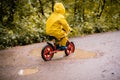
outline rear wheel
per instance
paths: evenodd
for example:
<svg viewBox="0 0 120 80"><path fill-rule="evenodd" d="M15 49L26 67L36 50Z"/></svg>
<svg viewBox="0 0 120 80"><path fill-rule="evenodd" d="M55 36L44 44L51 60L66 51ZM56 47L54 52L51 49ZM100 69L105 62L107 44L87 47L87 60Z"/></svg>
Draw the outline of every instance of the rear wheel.
<svg viewBox="0 0 120 80"><path fill-rule="evenodd" d="M67 43L67 49L65 51L66 56L71 55L69 54L74 53L75 49L75 46L73 42L69 42L71 43Z"/></svg>
<svg viewBox="0 0 120 80"><path fill-rule="evenodd" d="M46 45L42 50L41 55L44 61L50 61L54 55L53 51L53 47L50 45Z"/></svg>

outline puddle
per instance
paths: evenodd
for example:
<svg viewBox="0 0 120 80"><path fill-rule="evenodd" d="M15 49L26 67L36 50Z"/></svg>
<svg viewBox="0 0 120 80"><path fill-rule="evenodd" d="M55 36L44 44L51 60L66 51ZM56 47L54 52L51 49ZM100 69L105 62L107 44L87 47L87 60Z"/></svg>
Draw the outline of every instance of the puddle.
<svg viewBox="0 0 120 80"><path fill-rule="evenodd" d="M79 49L76 49L75 53L72 55L70 56L73 57L75 59L84 59L93 58L97 56L97 54L95 52L87 51Z"/></svg>
<svg viewBox="0 0 120 80"><path fill-rule="evenodd" d="M29 53L32 54L33 56L40 57L41 57L41 48L37 48L39 49L34 49Z"/></svg>
<svg viewBox="0 0 120 80"><path fill-rule="evenodd" d="M30 69L22 69L18 71L18 75L25 76L23 75L28 75L37 73L38 71L38 69L36 68L32 68Z"/></svg>
<svg viewBox="0 0 120 80"><path fill-rule="evenodd" d="M64 57L65 55L64 51L62 52L58 52L58 53L54 55L53 59L59 59L63 58L66 60L77 59L84 59L93 58L97 56L97 54L95 52L87 51L79 49L76 49L74 53L69 56L64 58Z"/></svg>
<svg viewBox="0 0 120 80"><path fill-rule="evenodd" d="M76 49L73 55L72 53L70 56L69 55L67 59L84 59L93 58L97 56L98 55L94 52L84 50L80 49ZM64 58L65 54L64 51L60 51L62 52L57 52L57 54L54 54L53 60L54 59L59 59ZM40 49L35 49L30 52L33 56L40 57L41 57L41 49L39 48Z"/></svg>

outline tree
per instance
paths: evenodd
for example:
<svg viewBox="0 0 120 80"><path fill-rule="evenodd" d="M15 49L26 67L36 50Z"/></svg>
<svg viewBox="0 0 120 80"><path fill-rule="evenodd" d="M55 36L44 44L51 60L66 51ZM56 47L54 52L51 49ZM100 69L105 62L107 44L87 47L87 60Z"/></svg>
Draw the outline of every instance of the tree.
<svg viewBox="0 0 120 80"><path fill-rule="evenodd" d="M0 22L3 23L3 19L2 21L3 15L3 1L1 0L0 3Z"/></svg>
<svg viewBox="0 0 120 80"><path fill-rule="evenodd" d="M40 6L40 11L44 17L44 11L43 6L44 6L41 0L39 0Z"/></svg>
<svg viewBox="0 0 120 80"><path fill-rule="evenodd" d="M54 5L55 1L53 0L51 0L52 6L52 11L54 11Z"/></svg>
<svg viewBox="0 0 120 80"><path fill-rule="evenodd" d="M99 20L103 12L105 4L105 0L100 0L99 3L98 12L97 17Z"/></svg>

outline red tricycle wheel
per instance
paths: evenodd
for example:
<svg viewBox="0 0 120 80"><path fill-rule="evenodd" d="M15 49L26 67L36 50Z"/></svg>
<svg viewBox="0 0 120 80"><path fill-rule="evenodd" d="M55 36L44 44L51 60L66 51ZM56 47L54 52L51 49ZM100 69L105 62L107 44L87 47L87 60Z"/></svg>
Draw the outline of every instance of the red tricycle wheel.
<svg viewBox="0 0 120 80"><path fill-rule="evenodd" d="M50 61L52 59L53 55L54 55L52 46L48 45L46 45L42 50L41 57L42 55L43 60L48 61Z"/></svg>
<svg viewBox="0 0 120 80"><path fill-rule="evenodd" d="M65 51L66 56L71 55L69 54L74 53L75 49L75 46L73 42L68 42L67 45L67 49Z"/></svg>

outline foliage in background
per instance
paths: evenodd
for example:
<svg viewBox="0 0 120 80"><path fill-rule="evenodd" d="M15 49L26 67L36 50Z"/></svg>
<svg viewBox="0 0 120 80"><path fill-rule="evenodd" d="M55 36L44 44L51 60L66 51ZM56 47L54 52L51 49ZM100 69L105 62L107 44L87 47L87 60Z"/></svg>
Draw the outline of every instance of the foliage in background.
<svg viewBox="0 0 120 80"><path fill-rule="evenodd" d="M104 32L118 30L120 30L120 1L118 0L0 0L0 49L8 47L13 47L13 46L30 44L47 40L45 33L45 24L46 20L52 12L53 11L53 7L55 2L62 2L64 5L66 9L66 15L65 13L66 18L70 25L74 30L72 34L70 34L70 37L79 36L87 34L90 34Z"/></svg>

